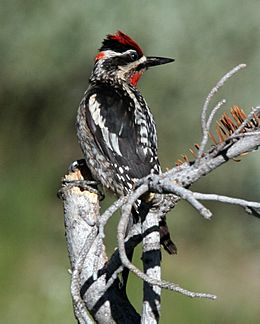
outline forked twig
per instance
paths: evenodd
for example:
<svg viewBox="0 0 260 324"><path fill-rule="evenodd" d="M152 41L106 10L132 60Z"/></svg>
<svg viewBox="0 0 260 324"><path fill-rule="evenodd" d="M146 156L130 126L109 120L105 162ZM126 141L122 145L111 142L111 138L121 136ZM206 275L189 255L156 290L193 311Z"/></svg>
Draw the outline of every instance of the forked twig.
<svg viewBox="0 0 260 324"><path fill-rule="evenodd" d="M210 101L211 101L213 97L224 84L224 83L240 70L246 67L246 64L240 64L234 68L224 75L219 81L211 90L208 95L204 103L201 115L201 120L202 138L201 142L197 156L197 159L195 163L199 163L198 162L203 155L206 145L208 141L208 133L214 116L221 106L226 102L225 99L224 99L217 104L212 111L207 121L207 112L209 107Z"/></svg>
<svg viewBox="0 0 260 324"><path fill-rule="evenodd" d="M152 278L148 276L130 262L126 254L124 240L126 229L131 213L132 208L135 202L138 198L149 190L148 184L143 184L132 193L129 197L127 203L123 206L122 211L122 215L119 222L117 231L118 245L121 260L124 266L126 267L137 276L148 283L157 286L161 288L167 289L178 292L189 297L196 298L201 298L216 299L215 295L204 293L198 293L187 290L174 283L168 282L164 280L159 280Z"/></svg>

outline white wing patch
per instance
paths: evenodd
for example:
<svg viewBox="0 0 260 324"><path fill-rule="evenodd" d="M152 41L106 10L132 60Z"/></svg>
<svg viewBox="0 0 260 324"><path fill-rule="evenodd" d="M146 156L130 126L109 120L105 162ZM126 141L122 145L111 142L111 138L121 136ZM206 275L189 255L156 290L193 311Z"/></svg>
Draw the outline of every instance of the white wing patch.
<svg viewBox="0 0 260 324"><path fill-rule="evenodd" d="M104 128L104 120L100 113L100 105L98 101L96 99L96 94L93 94L89 99L89 109L92 116L92 118L96 125L100 127L100 128Z"/></svg>
<svg viewBox="0 0 260 324"><path fill-rule="evenodd" d="M119 155L122 156L122 155L120 151L118 138L116 134L115 133L111 133L107 127L105 125L105 121L103 117L101 115L100 103L96 100L96 94L93 94L89 99L89 110L91 114L93 120L96 125L100 127L103 137L106 143L110 150L115 152Z"/></svg>
<svg viewBox="0 0 260 324"><path fill-rule="evenodd" d="M110 140L111 146L112 144L113 149L118 155L122 156L120 151L118 139L117 135L114 133L109 133ZM106 126L105 128L107 129Z"/></svg>

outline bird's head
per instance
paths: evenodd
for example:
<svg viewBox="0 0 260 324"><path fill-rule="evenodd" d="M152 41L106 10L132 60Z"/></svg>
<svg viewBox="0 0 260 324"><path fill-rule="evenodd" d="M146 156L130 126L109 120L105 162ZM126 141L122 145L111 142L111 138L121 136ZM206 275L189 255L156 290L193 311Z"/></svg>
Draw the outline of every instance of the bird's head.
<svg viewBox="0 0 260 324"><path fill-rule="evenodd" d="M162 57L145 56L141 48L132 38L120 31L119 30L116 34L107 36L103 41L101 48L95 58L95 65L90 79L91 81L98 80L110 82L121 83L126 82L134 86L136 86L144 71L150 67L173 62L174 59Z"/></svg>

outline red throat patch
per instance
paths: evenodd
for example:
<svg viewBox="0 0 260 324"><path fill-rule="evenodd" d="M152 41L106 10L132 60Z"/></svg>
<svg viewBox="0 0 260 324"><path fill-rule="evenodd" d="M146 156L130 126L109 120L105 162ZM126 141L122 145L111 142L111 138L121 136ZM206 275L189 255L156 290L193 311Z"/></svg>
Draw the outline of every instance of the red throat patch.
<svg viewBox="0 0 260 324"><path fill-rule="evenodd" d="M131 85L136 86L138 82L142 75L142 72L136 72L130 77L130 81Z"/></svg>

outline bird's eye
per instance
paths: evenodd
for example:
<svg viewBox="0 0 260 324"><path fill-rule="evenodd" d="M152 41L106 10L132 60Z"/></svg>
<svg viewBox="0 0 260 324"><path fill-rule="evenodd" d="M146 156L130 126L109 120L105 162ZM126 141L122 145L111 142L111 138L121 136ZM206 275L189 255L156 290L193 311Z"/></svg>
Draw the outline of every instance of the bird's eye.
<svg viewBox="0 0 260 324"><path fill-rule="evenodd" d="M138 59L139 58L137 52L134 51L129 54L129 55L132 61L134 61Z"/></svg>

